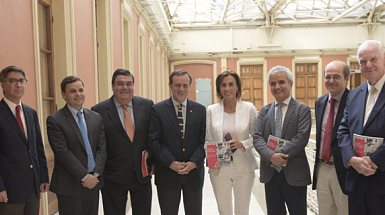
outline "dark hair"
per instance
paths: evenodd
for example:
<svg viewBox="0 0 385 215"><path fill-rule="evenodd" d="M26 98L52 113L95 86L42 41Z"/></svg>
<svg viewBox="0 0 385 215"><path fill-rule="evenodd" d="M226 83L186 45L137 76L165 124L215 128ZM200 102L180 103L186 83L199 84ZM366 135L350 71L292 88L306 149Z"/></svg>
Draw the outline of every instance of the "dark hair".
<svg viewBox="0 0 385 215"><path fill-rule="evenodd" d="M169 77L169 81L172 85L172 80L175 75L177 76L181 76L182 75L187 74L190 80L189 84L191 85L192 81L192 79L188 72L187 71L182 69L178 69L178 70L173 71Z"/></svg>
<svg viewBox="0 0 385 215"><path fill-rule="evenodd" d="M133 85L134 83L134 78L133 74L129 71L125 69L117 69L114 73L112 77L112 85L116 84L115 83L116 77L119 75L130 76L132 77Z"/></svg>
<svg viewBox="0 0 385 215"><path fill-rule="evenodd" d="M236 96L237 99L240 100L242 95L242 91L241 80L239 76L236 72L230 70L226 70L217 76L216 81L216 89L217 97L221 100L223 100L223 97L220 91L220 87L224 78L228 76L233 76L236 81L236 83L238 88Z"/></svg>
<svg viewBox="0 0 385 215"><path fill-rule="evenodd" d="M22 73L22 74L26 80L28 78L25 75L25 74L24 70L16 66L9 66L5 68L1 71L0 76L0 82L5 82L7 77L8 73L13 72L17 72Z"/></svg>
<svg viewBox="0 0 385 215"><path fill-rule="evenodd" d="M84 84L83 82L79 77L73 76L68 76L64 78L61 83L61 91L65 93L66 85L69 84L79 81L82 83L82 84L84 88Z"/></svg>

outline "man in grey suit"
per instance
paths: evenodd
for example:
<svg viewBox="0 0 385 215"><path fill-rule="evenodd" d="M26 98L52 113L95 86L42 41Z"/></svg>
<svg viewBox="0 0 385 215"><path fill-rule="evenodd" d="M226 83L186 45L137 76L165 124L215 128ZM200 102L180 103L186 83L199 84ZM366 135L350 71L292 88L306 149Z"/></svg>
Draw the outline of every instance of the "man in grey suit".
<svg viewBox="0 0 385 215"><path fill-rule="evenodd" d="M128 70L122 69L117 69L112 76L112 89L114 95L110 98L91 108L103 117L106 138L107 152L107 160L103 175L105 179L105 185L102 189L103 205L105 215L126 215L126 209L127 195L129 190L133 215L150 215L152 198L151 175L150 171L146 176L142 171L142 155L143 151L148 150L148 132L153 101L145 98L134 96L134 77ZM134 125L130 128L128 119Z"/></svg>
<svg viewBox="0 0 385 215"><path fill-rule="evenodd" d="M265 193L266 197L267 213L271 215L286 215L286 204L290 214L300 215L307 214L307 208L306 197L307 187L311 182L309 167L304 149L308 142L311 128L311 115L309 106L294 99L290 95L293 82L293 76L291 72L288 68L281 66L276 66L269 71L268 76L268 80L272 94L275 98L275 101L261 108L258 116L254 136L254 146L261 157L260 181L265 184ZM268 146L269 134L289 141L285 147L277 151L272 151Z"/></svg>
<svg viewBox="0 0 385 215"><path fill-rule="evenodd" d="M61 109L51 115L47 119L47 132L49 141L55 156L55 165L52 177L50 190L57 194L59 211L60 215L93 215L98 214L99 196L99 191L104 184L101 175L103 171L107 155L106 148L103 121L101 116L97 113L83 107L85 96L84 85L80 78L73 76L67 76L61 83L61 93L67 104Z"/></svg>

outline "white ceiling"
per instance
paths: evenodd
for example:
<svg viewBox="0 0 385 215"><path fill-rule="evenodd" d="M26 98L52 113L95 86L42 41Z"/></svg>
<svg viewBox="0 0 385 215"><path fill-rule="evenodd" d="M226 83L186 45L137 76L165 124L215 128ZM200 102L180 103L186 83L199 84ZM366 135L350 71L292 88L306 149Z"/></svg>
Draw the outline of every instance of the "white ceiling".
<svg viewBox="0 0 385 215"><path fill-rule="evenodd" d="M335 25L348 24L359 25L359 24L372 25L385 24L385 0L140 0L139 2L146 11L151 21L157 29L159 34L167 45L170 41L170 35L174 32L198 29L250 28L269 27L275 27L287 25L295 26Z"/></svg>

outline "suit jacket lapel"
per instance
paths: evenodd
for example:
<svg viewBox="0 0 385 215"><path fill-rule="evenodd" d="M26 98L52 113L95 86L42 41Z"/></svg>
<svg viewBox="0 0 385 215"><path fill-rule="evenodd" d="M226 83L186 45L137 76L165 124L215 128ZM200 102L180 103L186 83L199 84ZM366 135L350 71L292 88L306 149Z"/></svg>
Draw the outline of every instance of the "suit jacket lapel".
<svg viewBox="0 0 385 215"><path fill-rule="evenodd" d="M15 116L13 114L6 102L2 99L0 103L0 111L2 108L2 111L4 118L8 120L10 124L16 131L19 135L25 142L27 144L28 144L27 140L20 127L17 121ZM24 108L23 109L24 111Z"/></svg>
<svg viewBox="0 0 385 215"><path fill-rule="evenodd" d="M32 133L32 129L34 125L33 126L34 122L33 115L22 103L24 113L25 121L25 122L27 129L28 140L26 139L24 135L23 135L26 140L28 143L29 145L30 143L31 137L35 136Z"/></svg>
<svg viewBox="0 0 385 215"><path fill-rule="evenodd" d="M328 94L325 94L320 100L320 101L317 106L318 111L317 112L316 119L318 119L316 125L316 131L318 131L320 132L317 132L316 141L317 148L319 148L320 144L321 136L321 132L323 120L323 118L325 110L328 100L329 97Z"/></svg>
<svg viewBox="0 0 385 215"><path fill-rule="evenodd" d="M342 119L344 114L344 110L346 105L346 99L348 95L349 91L350 90L346 89L345 90L341 98L341 99L338 110L333 126L333 129L331 142L332 144L334 140L337 136L337 133L339 125ZM339 123L334 123L337 122Z"/></svg>
<svg viewBox="0 0 385 215"><path fill-rule="evenodd" d="M275 102L272 102L267 114L269 116L270 130L270 135L271 133L274 137L275 135Z"/></svg>
<svg viewBox="0 0 385 215"><path fill-rule="evenodd" d="M385 84L384 84L380 93L375 103L373 108L365 125L364 129L374 120L376 116L380 111L384 105L385 103Z"/></svg>
<svg viewBox="0 0 385 215"><path fill-rule="evenodd" d="M109 105L105 108L107 109L107 113L111 119L111 120L114 124L117 130L122 133L122 135L128 140L126 141L130 141L128 136L124 128L120 119L118 111L114 102L114 97L112 97L111 96L110 101Z"/></svg>
<svg viewBox="0 0 385 215"><path fill-rule="evenodd" d="M141 120L141 118L143 114L143 109L142 104L140 98L134 97L133 96L132 102L134 114L135 128L134 138L135 140L135 135L137 135L137 131L139 131Z"/></svg>
<svg viewBox="0 0 385 215"><path fill-rule="evenodd" d="M222 141L224 140L223 133L223 129L224 111L224 107L223 100L218 106L216 111L214 112L215 116L215 125L217 128L217 133L218 141Z"/></svg>
<svg viewBox="0 0 385 215"><path fill-rule="evenodd" d="M189 100L187 100L186 115L185 127L185 139L191 129L191 127L193 123L193 121L195 114L193 103Z"/></svg>
<svg viewBox="0 0 385 215"><path fill-rule="evenodd" d="M181 142L182 140L182 138L178 122L175 110L175 106L174 108L173 103L171 97L166 104L166 111L168 115L170 120L171 120L171 124L172 124L174 128L176 133L177 133L180 140ZM187 114L187 109L186 112ZM187 128L187 125L186 126Z"/></svg>
<svg viewBox="0 0 385 215"><path fill-rule="evenodd" d="M83 107L83 112L87 129L87 133L90 144L92 151L94 151L95 147L96 147L94 143L95 143L94 139L93 138L93 125L95 124L94 122L94 118L90 117L89 114L89 110L84 108Z"/></svg>
<svg viewBox="0 0 385 215"><path fill-rule="evenodd" d="M288 126L288 123L291 117L294 112L296 104L295 100L292 98L291 98L286 112L283 124L282 131L282 137L284 137L285 132Z"/></svg>
<svg viewBox="0 0 385 215"><path fill-rule="evenodd" d="M63 109L67 122L68 122L74 131L80 142L84 150L86 151L86 150L83 138L80 130L78 125L75 120L71 112L66 105Z"/></svg>
<svg viewBox="0 0 385 215"><path fill-rule="evenodd" d="M244 126L242 124L247 121L245 120L243 120L244 114L244 110L242 109L243 105L243 103L237 101L235 115L235 134L240 134L239 129ZM232 137L234 140L234 136L232 133Z"/></svg>

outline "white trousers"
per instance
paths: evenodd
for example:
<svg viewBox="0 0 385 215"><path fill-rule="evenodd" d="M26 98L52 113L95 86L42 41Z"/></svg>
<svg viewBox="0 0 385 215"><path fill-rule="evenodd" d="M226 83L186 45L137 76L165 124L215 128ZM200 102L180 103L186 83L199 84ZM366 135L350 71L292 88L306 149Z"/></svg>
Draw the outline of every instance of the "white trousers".
<svg viewBox="0 0 385 215"><path fill-rule="evenodd" d="M335 166L326 164L320 161L317 167L317 184L316 188L318 201L319 215L348 215L348 196L343 193L339 184L335 168Z"/></svg>
<svg viewBox="0 0 385 215"><path fill-rule="evenodd" d="M210 179L212 184L218 207L219 215L233 215L233 209L232 198L234 192L234 215L249 215L249 208L252 189L254 183L255 175L254 171L249 172L245 173L237 173L234 168L231 161L231 165L227 167L221 167L218 175L210 174Z"/></svg>

